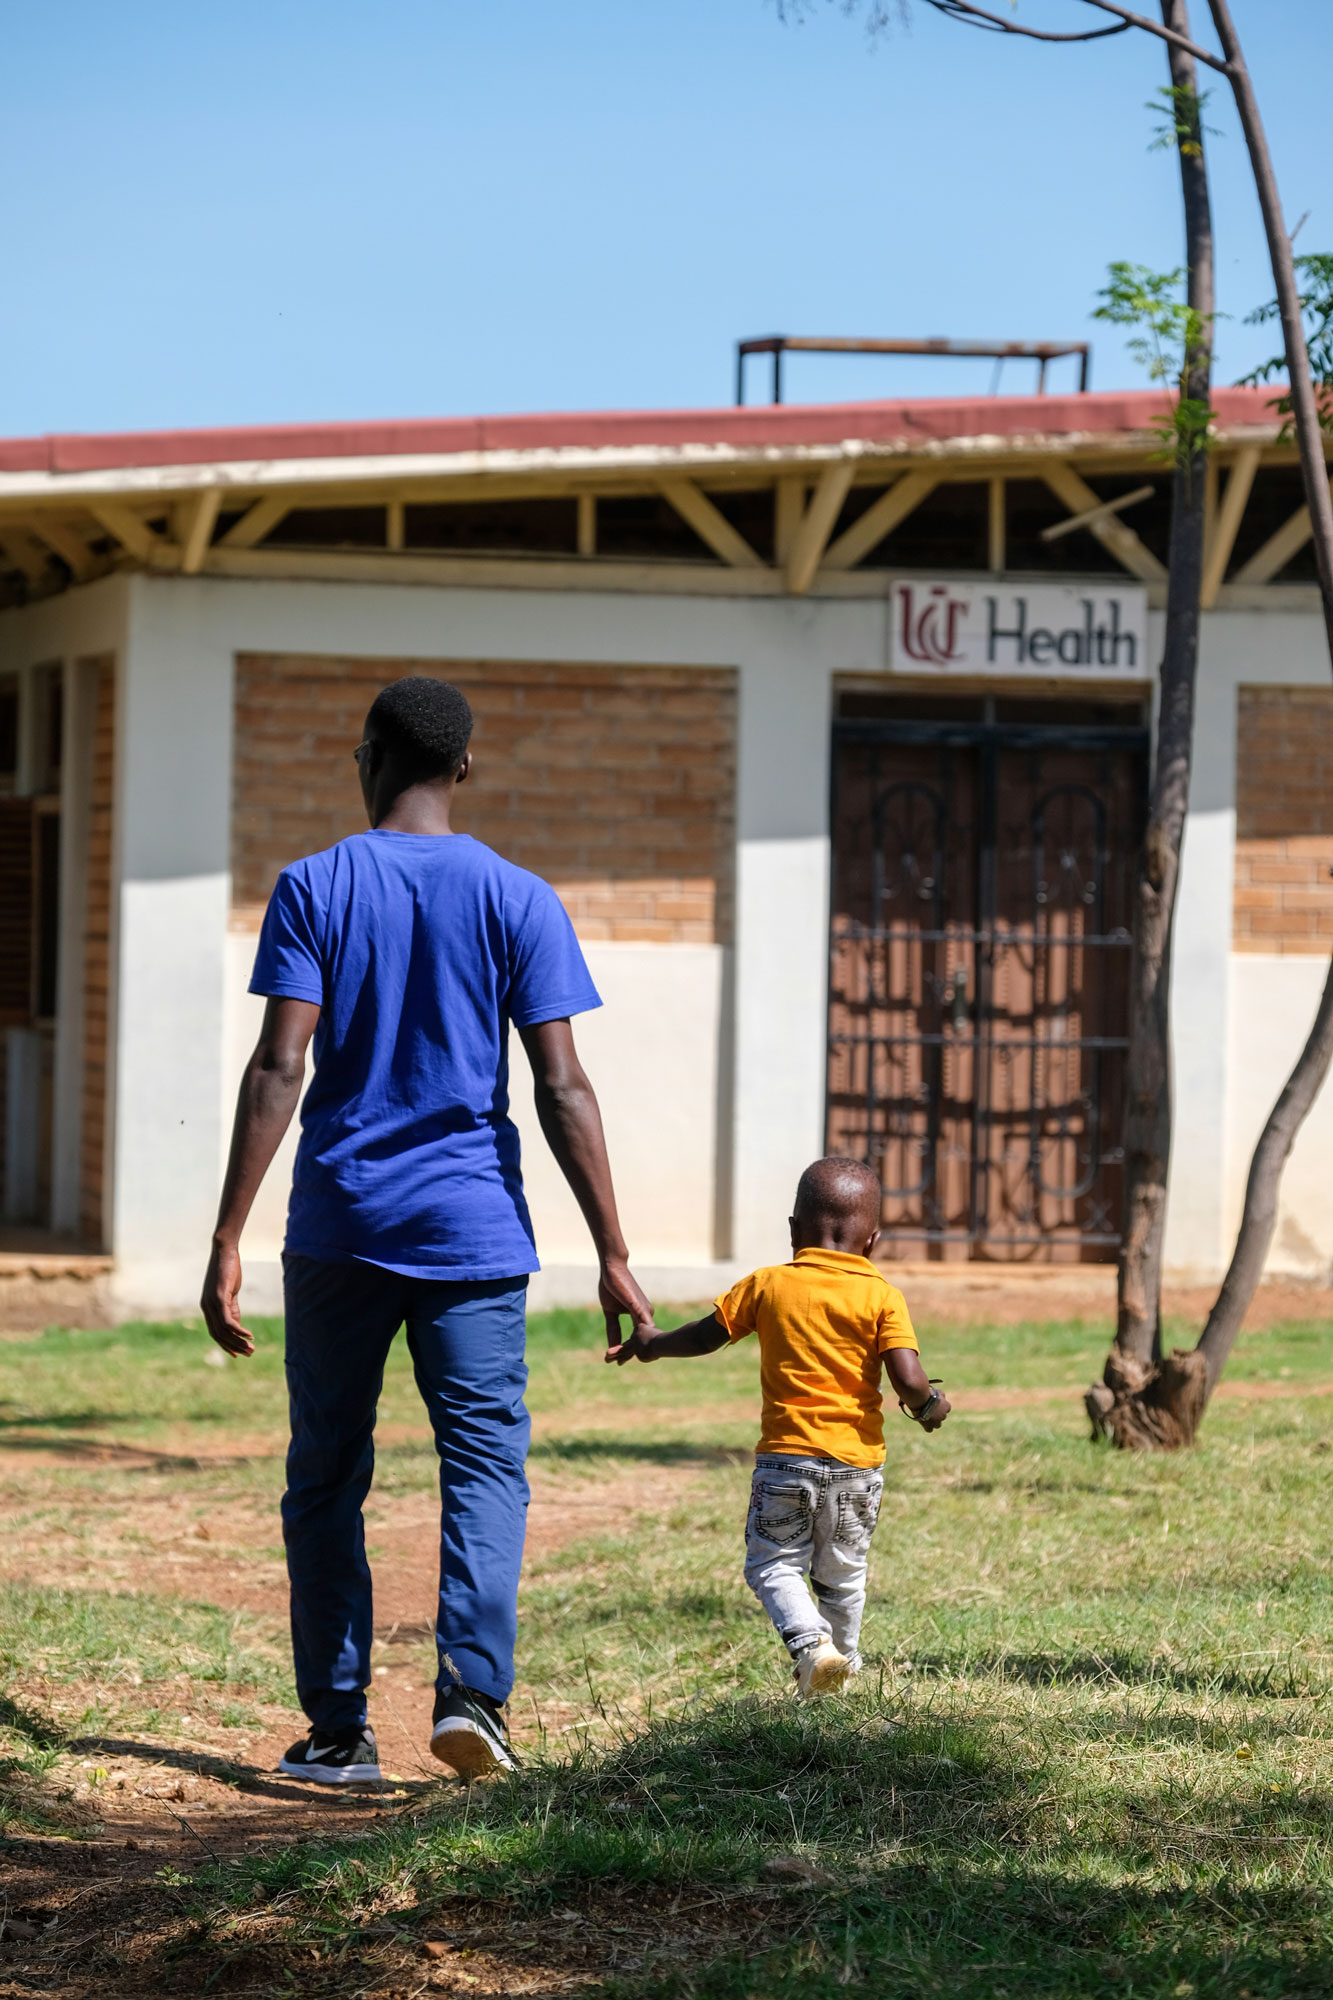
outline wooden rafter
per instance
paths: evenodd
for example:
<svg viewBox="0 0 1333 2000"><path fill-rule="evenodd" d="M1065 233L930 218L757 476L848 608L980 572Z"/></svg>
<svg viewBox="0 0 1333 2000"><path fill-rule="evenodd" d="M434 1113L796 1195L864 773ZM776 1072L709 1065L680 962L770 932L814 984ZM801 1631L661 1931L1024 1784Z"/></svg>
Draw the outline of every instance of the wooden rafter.
<svg viewBox="0 0 1333 2000"><path fill-rule="evenodd" d="M1304 505L1288 518L1236 574L1232 581L1238 585L1255 585L1268 583L1278 574L1309 539L1312 531L1308 505Z"/></svg>
<svg viewBox="0 0 1333 2000"><path fill-rule="evenodd" d="M181 569L187 575L197 574L202 568L204 559L210 545L222 495L220 487L202 489L194 503L182 545Z"/></svg>
<svg viewBox="0 0 1333 2000"><path fill-rule="evenodd" d="M907 473L894 484L829 547L823 558L823 568L827 570L848 570L854 567L917 507L940 482L940 474L917 469Z"/></svg>
<svg viewBox="0 0 1333 2000"><path fill-rule="evenodd" d="M83 581L92 575L96 567L97 559L82 537L64 522L51 519L43 513L36 516L33 522L34 531L66 564L76 581Z"/></svg>
<svg viewBox="0 0 1333 2000"><path fill-rule="evenodd" d="M1213 513L1211 533L1206 544L1201 596L1202 609L1210 610L1215 607L1261 457L1261 447L1254 445L1242 449L1231 468L1223 496Z"/></svg>
<svg viewBox="0 0 1333 2000"><path fill-rule="evenodd" d="M1128 571L1146 582L1163 581L1166 575L1165 567L1126 523L1114 516L1103 513L1105 502L1068 463L1062 460L1040 460L1040 476L1072 514L1088 513L1088 529Z"/></svg>
<svg viewBox="0 0 1333 2000"><path fill-rule="evenodd" d="M824 469L806 507L792 541L785 565L786 587L792 595L804 595L811 586L852 482L856 467L855 459L847 458L829 465Z"/></svg>
<svg viewBox="0 0 1333 2000"><path fill-rule="evenodd" d="M220 540L218 546L227 549L251 549L266 537L278 523L297 503L296 497L290 492L283 494L268 494L257 501L237 520Z"/></svg>
<svg viewBox="0 0 1333 2000"><path fill-rule="evenodd" d="M9 567L19 569L29 585L35 587L45 579L48 553L23 530L7 528L0 538L0 551Z"/></svg>
<svg viewBox="0 0 1333 2000"><path fill-rule="evenodd" d="M168 544L136 513L121 502L94 497L89 500L88 507L93 516L136 560L146 563L153 561L155 555L165 554Z"/></svg>
<svg viewBox="0 0 1333 2000"><path fill-rule="evenodd" d="M692 480L682 478L661 481L660 491L706 545L727 565L738 568L760 568L765 566L757 553Z"/></svg>
<svg viewBox="0 0 1333 2000"><path fill-rule="evenodd" d="M405 521L406 503L401 499L390 499L386 509L386 547L392 551L404 550L406 538Z"/></svg>
<svg viewBox="0 0 1333 2000"><path fill-rule="evenodd" d="M1039 538L1043 544L1050 544L1082 529L1092 530L1098 525L1119 515L1154 495L1156 488L1149 482L1124 494L1102 502L1090 509L1071 515L1056 523L1041 529Z"/></svg>
<svg viewBox="0 0 1333 2000"><path fill-rule="evenodd" d="M1002 475L991 476L988 485L988 566L992 574L1001 575L1006 568L1007 544L1006 501L1006 483Z"/></svg>
<svg viewBox="0 0 1333 2000"><path fill-rule="evenodd" d="M577 496L577 552L581 558L595 557L597 550L597 499L596 494L581 490Z"/></svg>
<svg viewBox="0 0 1333 2000"><path fill-rule="evenodd" d="M778 478L775 490L775 559L778 565L785 567L804 512L807 486L804 476L787 474Z"/></svg>

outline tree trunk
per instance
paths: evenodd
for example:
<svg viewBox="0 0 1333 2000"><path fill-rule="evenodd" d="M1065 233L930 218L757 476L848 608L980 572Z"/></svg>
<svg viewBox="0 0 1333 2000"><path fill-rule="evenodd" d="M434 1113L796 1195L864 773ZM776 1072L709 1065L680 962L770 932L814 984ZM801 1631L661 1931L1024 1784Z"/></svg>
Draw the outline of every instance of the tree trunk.
<svg viewBox="0 0 1333 2000"><path fill-rule="evenodd" d="M1208 0L1228 66L1261 205L1283 329L1295 431L1299 447L1330 656L1333 662L1333 505L1290 245L1257 101L1226 0ZM1318 1095L1333 1059L1333 966L1331 962L1311 1034L1264 1127L1251 1160L1241 1224L1232 1260L1195 1352L1202 1364L1204 1403L1216 1385L1262 1273L1275 1225L1280 1178L1298 1131Z"/></svg>
<svg viewBox="0 0 1333 2000"><path fill-rule="evenodd" d="M1172 930L1189 790L1205 532L1206 449L1201 443L1176 460L1172 502L1165 634L1149 815L1136 886L1124 1145L1126 1185L1124 1238L1119 1262L1117 1332L1101 1381L1085 1398L1095 1435L1110 1435L1120 1446L1174 1444L1174 1408L1190 1406L1189 1379L1196 1366L1187 1358L1164 1369L1161 1361L1160 1294L1172 1114L1169 1015ZM1202 336L1186 355L1180 394L1203 405L1209 401L1214 290L1212 222L1193 57L1173 42L1167 47L1177 125L1188 119L1178 144L1186 229L1188 302L1201 317ZM1160 0L1164 26L1188 36L1189 24L1185 0Z"/></svg>

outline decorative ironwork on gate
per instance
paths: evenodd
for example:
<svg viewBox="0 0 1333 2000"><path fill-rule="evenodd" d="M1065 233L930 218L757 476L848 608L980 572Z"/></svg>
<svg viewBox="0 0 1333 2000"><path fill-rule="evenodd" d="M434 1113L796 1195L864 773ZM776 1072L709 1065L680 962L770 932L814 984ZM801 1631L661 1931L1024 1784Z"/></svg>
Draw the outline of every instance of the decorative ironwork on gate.
<svg viewBox="0 0 1333 2000"><path fill-rule="evenodd" d="M1024 1260L1106 1259L1120 1242L1123 1161L1120 1139L1128 1019L1134 862L1144 819L1148 736L1140 727L848 720L835 723L827 1144L875 1165L884 1188L883 1230L889 1254Z"/></svg>

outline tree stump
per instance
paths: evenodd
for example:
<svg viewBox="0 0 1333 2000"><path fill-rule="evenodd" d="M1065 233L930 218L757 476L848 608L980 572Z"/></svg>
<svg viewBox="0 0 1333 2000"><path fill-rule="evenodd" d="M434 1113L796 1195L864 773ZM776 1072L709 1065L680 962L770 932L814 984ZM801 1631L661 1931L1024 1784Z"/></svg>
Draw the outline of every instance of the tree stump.
<svg viewBox="0 0 1333 2000"><path fill-rule="evenodd" d="M1103 1381L1092 1385L1084 1397L1094 1441L1107 1439L1119 1449L1177 1450L1193 1444L1207 1399L1207 1373L1205 1357L1199 1350L1176 1349L1156 1363L1144 1364L1113 1349L1107 1360Z"/></svg>

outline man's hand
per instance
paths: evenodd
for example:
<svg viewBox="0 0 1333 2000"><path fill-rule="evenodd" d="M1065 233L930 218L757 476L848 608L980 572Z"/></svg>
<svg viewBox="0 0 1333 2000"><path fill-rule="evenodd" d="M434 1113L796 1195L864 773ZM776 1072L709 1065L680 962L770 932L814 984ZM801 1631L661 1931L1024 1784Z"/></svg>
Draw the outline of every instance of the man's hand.
<svg viewBox="0 0 1333 2000"><path fill-rule="evenodd" d="M215 1241L207 1269L201 1301L201 1307L210 1337L226 1352L238 1357L248 1357L254 1353L254 1338L241 1322L239 1304L242 1271L238 1248L234 1243Z"/></svg>
<svg viewBox="0 0 1333 2000"><path fill-rule="evenodd" d="M241 1322L239 1307L241 1274L238 1243L256 1194L294 1112L300 1094L306 1050L319 1019L320 1008L313 1003L284 998L268 998L261 1033L242 1078L219 1211L200 1304L210 1337L226 1352L242 1358L254 1352L254 1338Z"/></svg>
<svg viewBox="0 0 1333 2000"><path fill-rule="evenodd" d="M629 1271L627 1262L619 1258L604 1260L600 1268L599 1281L599 1301L605 1317L608 1358L622 1343L620 1320L621 1314L628 1314L634 1321L634 1337L642 1330L653 1332L653 1308Z"/></svg>

